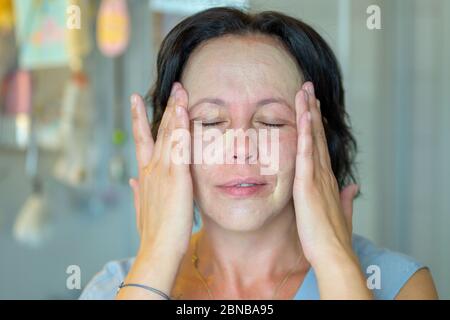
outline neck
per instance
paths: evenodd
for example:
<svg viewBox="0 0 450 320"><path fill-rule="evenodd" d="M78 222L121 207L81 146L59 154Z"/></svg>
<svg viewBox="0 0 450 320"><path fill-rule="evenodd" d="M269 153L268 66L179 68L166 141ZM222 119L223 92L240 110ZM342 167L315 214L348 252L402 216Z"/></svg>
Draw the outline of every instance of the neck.
<svg viewBox="0 0 450 320"><path fill-rule="evenodd" d="M211 282L226 284L232 287L231 291L236 290L241 287L250 287L255 283L260 283L263 279L267 283L275 282L294 268L299 271L307 268L308 264L303 254L299 240L293 205L289 205L279 214L271 220L266 222L264 226L254 231L239 232L226 230L210 220L203 218L203 227L197 236L197 255L199 259L199 268L206 278L211 279Z"/></svg>

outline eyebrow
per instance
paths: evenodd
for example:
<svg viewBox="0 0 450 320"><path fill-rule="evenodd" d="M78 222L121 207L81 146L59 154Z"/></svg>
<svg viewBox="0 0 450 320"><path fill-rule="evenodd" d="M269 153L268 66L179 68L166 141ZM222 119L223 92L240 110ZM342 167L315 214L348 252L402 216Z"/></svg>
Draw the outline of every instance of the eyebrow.
<svg viewBox="0 0 450 320"><path fill-rule="evenodd" d="M284 99L282 98L277 98L273 97L271 98L263 99L257 102L256 106L263 106L269 104L275 103L283 105L291 109L291 107L289 103Z"/></svg>
<svg viewBox="0 0 450 320"><path fill-rule="evenodd" d="M209 103L214 104L220 106L225 106L227 105L225 101L221 99L217 98L203 98L199 100L194 104L190 107L192 109L197 106L204 103Z"/></svg>
<svg viewBox="0 0 450 320"><path fill-rule="evenodd" d="M283 105L291 109L293 109L292 108L288 102L284 99L282 98L278 98L272 97L270 98L262 99L256 103L256 106L259 107L269 104L276 103ZM203 103L209 103L214 104L220 106L227 106L227 104L224 100L217 98L210 98L206 97L199 100L189 108L192 109L197 106Z"/></svg>

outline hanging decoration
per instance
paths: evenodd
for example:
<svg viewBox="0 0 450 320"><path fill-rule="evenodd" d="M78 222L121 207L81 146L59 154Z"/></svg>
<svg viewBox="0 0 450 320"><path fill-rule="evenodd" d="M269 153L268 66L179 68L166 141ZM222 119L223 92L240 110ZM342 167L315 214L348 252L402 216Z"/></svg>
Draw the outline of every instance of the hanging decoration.
<svg viewBox="0 0 450 320"><path fill-rule="evenodd" d="M92 116L93 112L91 87L87 75L80 72L72 75L65 89L62 106L61 119L61 124L59 134L63 142L62 146L61 155L57 161L54 170L54 175L60 180L72 186L79 186L86 182L88 178L89 168L88 159L90 140L91 136Z"/></svg>
<svg viewBox="0 0 450 320"><path fill-rule="evenodd" d="M0 34L5 34L11 32L14 26L14 15L13 4L12 0L0 0Z"/></svg>
<svg viewBox="0 0 450 320"><path fill-rule="evenodd" d="M69 0L69 5L78 11L73 14L79 15L79 28L72 27L67 29L67 50L69 58L69 66L72 72L80 72L83 68L83 58L87 56L92 49L92 45L90 37L90 29L91 25L89 0Z"/></svg>
<svg viewBox="0 0 450 320"><path fill-rule="evenodd" d="M88 0L69 0L69 4L78 8L80 15L79 28L68 29L68 36L67 43L69 58L69 67L71 71L71 75L66 83L63 95L61 112L60 125L58 134L61 138L61 154L55 165L53 172L56 178L63 182L72 186L80 186L88 180L88 158L90 141L91 125L91 119L93 115L92 95L90 82L87 74L84 70L84 58L90 51L92 46L90 39L90 9Z"/></svg>
<svg viewBox="0 0 450 320"><path fill-rule="evenodd" d="M128 45L130 33L130 27L128 7L126 0L102 0L98 13L97 24L97 43L100 51L107 57L117 57L123 53Z"/></svg>
<svg viewBox="0 0 450 320"><path fill-rule="evenodd" d="M34 69L59 66L66 66L68 63L68 55L66 47L66 18L67 0L29 0L27 1L15 0L14 4L16 23L16 34L19 50L19 64L22 69Z"/></svg>
<svg viewBox="0 0 450 320"><path fill-rule="evenodd" d="M29 138L30 131L31 103L32 85L30 72L25 70L16 70L7 75L2 82L1 94L4 99L4 105L2 125L5 126L12 127L6 132L2 132L1 142L8 145L11 144L23 148L27 145Z"/></svg>

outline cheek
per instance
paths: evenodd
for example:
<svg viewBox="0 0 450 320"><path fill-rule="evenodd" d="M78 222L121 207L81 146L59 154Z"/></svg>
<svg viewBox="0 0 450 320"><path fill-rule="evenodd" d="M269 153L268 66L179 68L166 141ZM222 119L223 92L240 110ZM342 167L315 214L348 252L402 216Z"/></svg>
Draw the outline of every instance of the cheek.
<svg viewBox="0 0 450 320"><path fill-rule="evenodd" d="M296 153L297 137L295 132L289 132L291 131L280 134L279 141L279 158L280 164L278 173L276 175L276 185L273 192L272 201L279 204L287 203L291 199L292 189L295 172Z"/></svg>
<svg viewBox="0 0 450 320"><path fill-rule="evenodd" d="M280 169L277 174L275 191L274 189L273 196L274 201L279 202L285 202L289 200L292 193L292 189L295 172L296 155L297 145L297 135L295 130L290 131L280 134L279 144L280 146L280 152L279 156L280 162Z"/></svg>
<svg viewBox="0 0 450 320"><path fill-rule="evenodd" d="M206 180L208 179L208 178L211 174L210 170L208 170L208 166L206 166L199 164L192 164L191 167L191 173L193 180L194 183L196 184L200 184Z"/></svg>
<svg viewBox="0 0 450 320"><path fill-rule="evenodd" d="M192 164L190 167L193 184L195 193L194 196L207 196L213 189L213 185L218 182L218 177L222 176L224 171L222 165L195 164Z"/></svg>
<svg viewBox="0 0 450 320"><path fill-rule="evenodd" d="M199 201L202 197L201 195L205 193L205 188L206 184L205 181L208 181L208 170L205 170L202 165L196 165L192 164L190 167L191 175L193 184L194 200Z"/></svg>
<svg viewBox="0 0 450 320"><path fill-rule="evenodd" d="M280 162L280 169L284 172L283 168L292 170L295 166L296 155L297 149L297 133L289 131L280 135L280 158L279 156Z"/></svg>

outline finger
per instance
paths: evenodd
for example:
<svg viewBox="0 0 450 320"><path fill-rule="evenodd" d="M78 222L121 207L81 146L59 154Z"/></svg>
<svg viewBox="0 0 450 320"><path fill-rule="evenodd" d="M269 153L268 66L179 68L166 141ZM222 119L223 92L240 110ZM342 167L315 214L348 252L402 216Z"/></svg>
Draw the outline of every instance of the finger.
<svg viewBox="0 0 450 320"><path fill-rule="evenodd" d="M307 102L307 93L303 89L296 100L297 118L297 130L298 134L296 162L296 178L309 181L313 179L314 173L314 152L312 131L311 116ZM300 113L301 110L306 110L302 113Z"/></svg>
<svg viewBox="0 0 450 320"><path fill-rule="evenodd" d="M312 115L312 110L310 102L311 97L306 89L305 84L304 86L303 84L302 89L304 92L304 99L306 102L307 109L310 113L311 117L311 126L312 146L314 150L313 150L312 157L315 167L319 168L323 165L320 162L319 154L318 150L315 150L317 146L315 142L314 129L314 125ZM317 173L317 170L314 172Z"/></svg>
<svg viewBox="0 0 450 320"><path fill-rule="evenodd" d="M317 104L319 111L319 112L321 115L322 120L324 128L327 125L328 123L327 118L322 115L321 106L321 102L320 100L316 98L317 100Z"/></svg>
<svg viewBox="0 0 450 320"><path fill-rule="evenodd" d="M171 111L170 107L169 107L173 102L173 97L169 97L168 103L162 117L162 119L159 126L155 144L154 149L154 156L153 158L155 162L159 161L161 154L162 147L165 133L166 121L167 123L166 118L167 118Z"/></svg>
<svg viewBox="0 0 450 320"><path fill-rule="evenodd" d="M167 119L170 115L172 111L172 107L174 103L175 98L174 97L176 92L178 88L179 87L177 83L174 83L172 87L171 93L169 98L162 118L158 129L157 138L155 145L155 151L154 149L155 157L155 161L159 160L161 156L161 152L162 146L164 142L164 138L167 125Z"/></svg>
<svg viewBox="0 0 450 320"><path fill-rule="evenodd" d="M136 157L137 159L139 173L141 176L143 168L147 166L151 159L152 153L154 146L154 142L151 133L149 123L145 109L145 105L141 96L137 94L133 94L131 97L132 129L136 148Z"/></svg>
<svg viewBox="0 0 450 320"><path fill-rule="evenodd" d="M173 162L172 156L174 155L176 143L174 145L174 139L183 138L183 136L179 137L174 135L175 129L182 129L187 128L190 126L185 122L188 121L187 114L187 109L188 101L187 92L181 87L175 92L175 100L172 111L171 116L167 125L167 133L168 139L164 143L163 151L164 155L164 162L170 166ZM181 133L186 135L186 132L179 130L177 134Z"/></svg>
<svg viewBox="0 0 450 320"><path fill-rule="evenodd" d="M140 202L139 195L139 184L137 180L133 178L132 177L129 181L129 184L132 190L133 194L133 200L135 209L136 219L136 223L139 234L141 229L140 220L140 207L139 200Z"/></svg>
<svg viewBox="0 0 450 320"><path fill-rule="evenodd" d="M180 172L189 173L190 169L191 153L191 146L190 123L189 116L187 108L188 103L187 94L183 97L181 102L176 108L176 123L175 128L180 130L181 134L178 142L173 146L172 155L179 155L182 151L181 160L183 161L172 161L172 166L171 167L174 172Z"/></svg>
<svg viewBox="0 0 450 320"><path fill-rule="evenodd" d="M314 139L314 143L317 148L318 152L318 158L322 167L329 169L331 168L331 164L325 131L323 124L318 101L315 95L314 85L310 82L305 82L303 88L308 91L309 103L309 108L311 112L312 116L313 135Z"/></svg>
<svg viewBox="0 0 450 320"><path fill-rule="evenodd" d="M305 91L304 89L300 89L297 93L295 97L295 109L297 117L296 118L296 122L298 126L299 122L299 121L303 113L307 112L309 110L309 106L305 97L304 98ZM299 130L298 133L300 132Z"/></svg>
<svg viewBox="0 0 450 320"><path fill-rule="evenodd" d="M347 186L340 192L340 199L342 207L346 222L350 232L352 231L352 227L353 207L353 203L354 199L358 192L359 188L359 186L355 184L351 184Z"/></svg>
<svg viewBox="0 0 450 320"><path fill-rule="evenodd" d="M172 86L171 93L168 102L166 106L166 112L167 110L171 111L174 108L176 100L175 98L176 94L177 91L181 88L181 84L178 82L174 82ZM160 128L166 128L168 123L168 117L163 115L163 119L162 117Z"/></svg>

